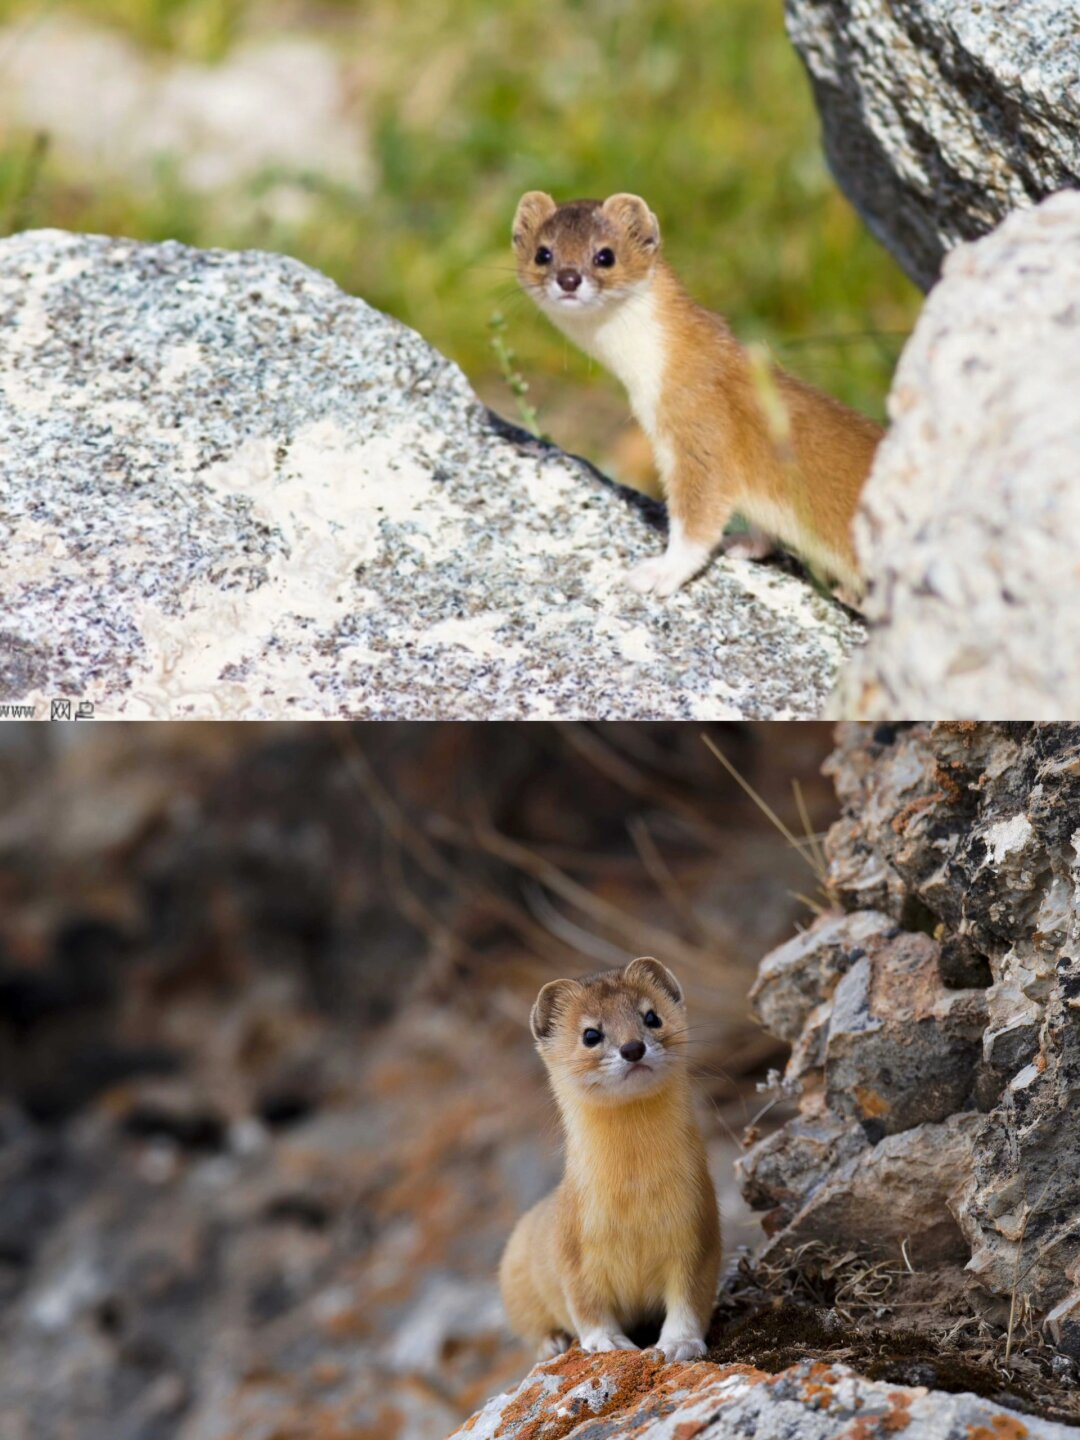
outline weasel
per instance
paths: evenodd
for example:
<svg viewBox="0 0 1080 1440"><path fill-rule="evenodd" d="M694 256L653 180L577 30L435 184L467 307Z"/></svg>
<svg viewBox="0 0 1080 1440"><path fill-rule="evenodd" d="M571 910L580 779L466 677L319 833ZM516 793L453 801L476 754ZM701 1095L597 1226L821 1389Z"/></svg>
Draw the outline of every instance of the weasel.
<svg viewBox="0 0 1080 1440"><path fill-rule="evenodd" d="M857 600L864 590L851 537L852 516L883 430L874 423L780 369L757 383L748 357L722 318L693 302L660 254L660 224L643 199L631 194L557 204L547 193L535 191L523 195L513 221L513 240L520 283L554 324L583 350L610 370L625 386L635 416L651 441L668 507L669 535L666 552L631 569L626 580L636 591L668 597L705 566L735 511L751 523L751 537L733 537L726 549L758 559L771 552L773 536L825 580L840 582L846 599Z"/></svg>
<svg viewBox="0 0 1080 1440"><path fill-rule="evenodd" d="M499 1266L503 1302L512 1328L545 1359L564 1351L575 1337L588 1352L638 1348L626 1331L663 1317L657 1345L669 1362L703 1356L722 1256L718 1205L693 1112L686 1062L686 1014L681 988L669 969L653 958L637 958L624 969L550 982L542 988L531 1013L531 1030L548 1071L566 1135L565 1171L560 1185L518 1221Z"/></svg>

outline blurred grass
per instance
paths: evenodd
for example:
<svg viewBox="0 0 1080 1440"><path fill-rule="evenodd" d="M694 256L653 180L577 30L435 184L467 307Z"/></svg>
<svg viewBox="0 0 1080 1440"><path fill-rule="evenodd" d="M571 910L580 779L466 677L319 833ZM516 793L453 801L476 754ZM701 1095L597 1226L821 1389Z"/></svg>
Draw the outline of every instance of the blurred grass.
<svg viewBox="0 0 1080 1440"><path fill-rule="evenodd" d="M645 195L662 220L667 255L699 300L725 313L742 339L768 343L783 363L848 402L879 417L895 357L918 309L919 295L867 233L826 172L809 88L782 26L782 0L555 0L540 7L520 0L429 0L419 7L390 0L298 0L277 8L251 0L0 0L0 18L61 10L117 27L148 49L213 64L243 35L281 27L322 34L355 69L356 122L366 129L378 179L367 197L313 175L285 176L314 197L308 216L285 223L259 201L277 177L267 175L233 208L188 194L165 158L151 184L136 188L83 176L52 147L32 161L32 135L0 136L0 230L42 224L195 244L283 250L332 275L342 286L399 317L461 363L487 400L511 415L515 406L490 345L489 320L500 309L543 427L563 444L603 460L627 408L617 385L569 347L515 291L508 242L509 223L520 191L542 187L560 198L633 190Z"/></svg>

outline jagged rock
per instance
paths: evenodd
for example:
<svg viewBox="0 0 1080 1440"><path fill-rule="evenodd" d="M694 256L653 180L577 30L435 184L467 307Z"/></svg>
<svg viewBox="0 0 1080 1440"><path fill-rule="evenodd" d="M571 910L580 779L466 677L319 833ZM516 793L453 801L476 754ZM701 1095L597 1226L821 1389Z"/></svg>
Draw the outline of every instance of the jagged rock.
<svg viewBox="0 0 1080 1440"><path fill-rule="evenodd" d="M800 1116L754 1148L743 1162L744 1194L766 1217L774 1249L822 1238L845 1248L896 1248L903 1237L923 1259L964 1261L986 1310L1000 1317L1015 1291L1067 1354L1080 1349L1080 1126L1080 892L1075 841L1080 825L1080 727L1075 725L921 724L909 727L841 727L831 765L844 811L825 844L845 904L859 905L858 875L872 869L898 930L884 930L877 910L821 919L798 942L799 964L786 963L791 944L765 960L756 990L759 1014L785 1036L793 1014L804 1016L788 1072L802 1087ZM951 941L960 947L970 976L986 973L990 984L959 988L940 955ZM807 1010L803 976L829 976L815 1009ZM867 953L846 968L835 961L856 939L867 944Z"/></svg>
<svg viewBox="0 0 1080 1440"><path fill-rule="evenodd" d="M866 946L882 935L896 933L896 924L889 916L863 912L854 917L825 916L772 952L762 961L750 998L767 1029L781 1039L792 1042L798 1038L810 1014L833 990L840 976L866 953Z"/></svg>
<svg viewBox="0 0 1080 1440"><path fill-rule="evenodd" d="M970 5L947 0L786 0L787 30L807 67L822 120L827 157L839 182L875 234L923 289L936 279L943 255L960 241L981 237L1012 211L1080 182L1080 57L1073 0L986 0Z"/></svg>
<svg viewBox="0 0 1080 1440"><path fill-rule="evenodd" d="M901 933L856 961L840 980L833 995L824 1042L825 1101L835 1114L855 1119L872 1138L891 1135L927 1122L940 1122L965 1105L973 1092L986 1017L985 992L948 989L941 978L937 943L925 935Z"/></svg>
<svg viewBox="0 0 1080 1440"><path fill-rule="evenodd" d="M962 1435L977 1439L1068 1440L1072 1427L1032 1418L968 1394L948 1394L863 1378L843 1365L807 1361L772 1376L746 1365L662 1364L657 1351L584 1355L575 1348L566 1355L535 1367L514 1389L495 1397L455 1432L451 1440L611 1440L632 1435L637 1440L741 1440L745 1436L796 1437L800 1440L841 1440L902 1432L906 1440L939 1440Z"/></svg>
<svg viewBox="0 0 1080 1440"><path fill-rule="evenodd" d="M1011 218L990 236L951 254L900 360L890 399L892 425L867 484L855 529L859 554L871 582L866 610L872 625L870 639L844 675L834 711L847 717L888 719L896 716L1066 718L1080 714L1080 671L1075 664L1075 616L1080 610L1080 486L1080 408L1076 403L1076 379L1080 371L1080 195L1073 191Z"/></svg>
<svg viewBox="0 0 1080 1440"><path fill-rule="evenodd" d="M801 580L777 568L722 561L668 604L635 597L621 582L626 566L661 546L656 507L600 479L586 465L499 423L479 405L461 372L410 330L340 292L329 280L280 255L208 252L43 231L0 242L0 567L5 597L2 699L37 704L62 696L95 703L99 715L190 717L534 718L804 716L818 713L861 628Z"/></svg>

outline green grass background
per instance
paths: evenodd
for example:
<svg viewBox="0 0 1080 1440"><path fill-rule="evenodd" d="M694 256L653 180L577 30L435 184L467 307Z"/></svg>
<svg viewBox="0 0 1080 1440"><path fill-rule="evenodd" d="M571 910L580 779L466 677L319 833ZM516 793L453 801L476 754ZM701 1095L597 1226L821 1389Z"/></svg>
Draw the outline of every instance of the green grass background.
<svg viewBox="0 0 1080 1440"><path fill-rule="evenodd" d="M282 224L259 208L259 181L235 210L186 194L165 156L153 183L135 190L86 176L26 134L0 135L0 232L44 224L200 245L284 250L333 276L343 287L403 319L463 366L486 400L512 415L516 405L491 349L488 321L499 308L544 428L562 443L604 462L627 408L618 386L570 348L515 291L508 242L510 218L522 190L543 187L558 198L633 190L643 194L661 219L667 254L696 298L725 313L742 339L766 341L783 364L879 418L892 368L920 297L842 197L825 168L809 86L783 28L781 0L397 0L303 0L282 6L246 0L56 0L0 0L0 20L29 12L66 10L125 31L148 50L218 64L243 35L290 28L321 35L357 67L357 120L367 131L378 177L373 194L364 197L310 175L293 176L316 196L313 213L301 223Z"/></svg>

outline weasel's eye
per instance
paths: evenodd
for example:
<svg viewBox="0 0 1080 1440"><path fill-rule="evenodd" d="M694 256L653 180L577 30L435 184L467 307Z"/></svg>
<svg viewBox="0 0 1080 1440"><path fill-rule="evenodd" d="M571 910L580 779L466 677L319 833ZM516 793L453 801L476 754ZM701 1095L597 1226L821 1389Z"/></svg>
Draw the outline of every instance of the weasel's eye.
<svg viewBox="0 0 1080 1440"><path fill-rule="evenodd" d="M589 1027L585 1029L582 1036L583 1042L587 1047L594 1047L602 1041L603 1037L602 1031L598 1029Z"/></svg>
<svg viewBox="0 0 1080 1440"><path fill-rule="evenodd" d="M537 249L534 259L535 263L539 265L548 265L552 259L552 253L549 248L542 246Z"/></svg>
<svg viewBox="0 0 1080 1440"><path fill-rule="evenodd" d="M599 267L604 268L609 268L613 266L616 258L612 249L606 247L599 250L594 257L594 264Z"/></svg>
<svg viewBox="0 0 1080 1440"><path fill-rule="evenodd" d="M663 1022L656 1012L650 1009L643 1017L645 1025L650 1028L660 1028Z"/></svg>

